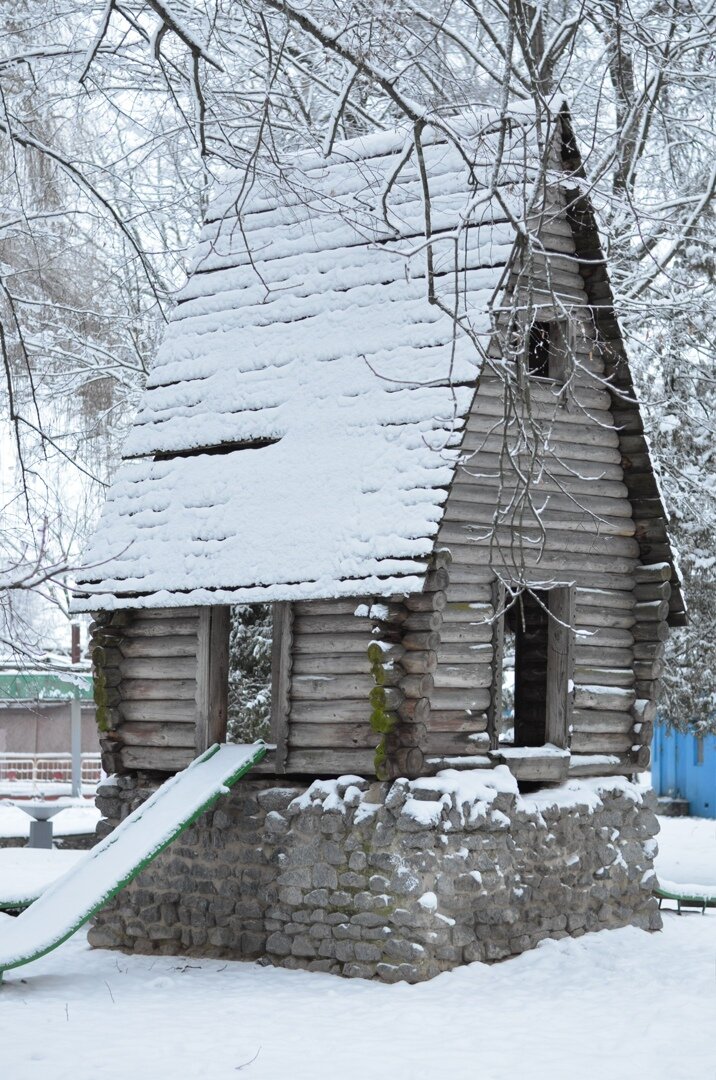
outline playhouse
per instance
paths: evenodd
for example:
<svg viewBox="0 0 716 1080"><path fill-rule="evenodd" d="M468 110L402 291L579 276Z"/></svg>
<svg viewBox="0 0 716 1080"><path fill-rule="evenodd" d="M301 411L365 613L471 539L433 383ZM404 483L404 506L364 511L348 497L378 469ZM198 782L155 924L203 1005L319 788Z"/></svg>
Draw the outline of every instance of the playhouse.
<svg viewBox="0 0 716 1080"><path fill-rule="evenodd" d="M172 774L226 734L231 606L272 605L271 728L268 753L231 795L206 814L98 916L89 940L108 947L244 957L353 975L415 981L472 959L497 959L528 949L543 937L627 924L657 927L651 863L656 820L628 779L646 767L667 628L685 620L681 591L583 170L566 107L541 124L522 106L509 116L467 114L337 145L328 159L306 152L283 169L263 161L248 185L229 181L213 203L86 559L75 607L94 613L95 696L107 782L98 793L107 832ZM504 730L506 657L514 676L514 725Z"/></svg>

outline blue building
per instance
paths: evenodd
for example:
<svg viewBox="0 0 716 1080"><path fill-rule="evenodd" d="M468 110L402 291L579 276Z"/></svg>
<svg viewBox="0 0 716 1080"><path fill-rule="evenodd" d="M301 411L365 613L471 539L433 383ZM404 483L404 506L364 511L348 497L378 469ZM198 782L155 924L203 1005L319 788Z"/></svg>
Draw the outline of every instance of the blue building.
<svg viewBox="0 0 716 1080"><path fill-rule="evenodd" d="M656 795L688 800L691 815L716 819L716 733L698 737L695 733L678 731L658 723L654 729L653 748L652 781Z"/></svg>

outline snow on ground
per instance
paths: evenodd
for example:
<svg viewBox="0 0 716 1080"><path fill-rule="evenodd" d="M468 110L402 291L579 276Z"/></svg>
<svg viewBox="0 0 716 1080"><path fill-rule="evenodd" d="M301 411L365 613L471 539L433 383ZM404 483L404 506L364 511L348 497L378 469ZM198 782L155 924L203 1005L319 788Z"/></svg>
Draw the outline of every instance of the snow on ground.
<svg viewBox="0 0 716 1080"><path fill-rule="evenodd" d="M12 901L22 901L36 897L60 876L73 867L76 862L87 853L83 851L49 849L9 848L0 850L0 902L8 904Z"/></svg>
<svg viewBox="0 0 716 1080"><path fill-rule="evenodd" d="M716 913L678 915L667 911L663 933L648 934L632 928L543 943L535 950L498 965L473 964L416 987L394 986L263 967L256 964L167 957L138 957L88 948L84 931L39 961L8 973L0 989L0 1030L14 1034L1 1040L0 1074L20 1080L51 1076L55 1080L125 1080L127 1075L156 1080L221 1080L241 1074L260 1080L314 1080L334 1075L342 1080L418 1080L427 1075L442 1080L573 1080L635 1080L687 1080L716 1078L708 1021L716 1009ZM716 821L661 818L659 877L684 882L716 883ZM30 860L49 869L51 859L80 853L16 850L0 852L0 873L28 874ZM20 864L10 871L8 858Z"/></svg>
<svg viewBox="0 0 716 1080"><path fill-rule="evenodd" d="M711 1019L716 1009L716 914L665 914L665 931L654 935L632 928L545 943L515 959L491 966L476 963L417 986L393 986L236 962L139 957L88 949L83 933L27 968L8 972L0 989L0 1014L3 1031L13 1033L2 1040L2 1075L18 1080L126 1080L127 1076L157 1080L224 1080L241 1075L257 1080L420 1080L428 1076L440 1080L636 1080L710 1080L715 1076Z"/></svg>
<svg viewBox="0 0 716 1080"><path fill-rule="evenodd" d="M69 806L52 818L54 836L85 835L94 831L100 815L92 800L83 800L80 804ZM0 800L0 838L21 837L28 838L31 819L25 812L6 800Z"/></svg>
<svg viewBox="0 0 716 1080"><path fill-rule="evenodd" d="M659 816L661 830L658 836L659 853L654 863L661 886L670 891L674 891L674 885L678 885L681 891L695 895L716 897L716 820L690 817L676 818Z"/></svg>

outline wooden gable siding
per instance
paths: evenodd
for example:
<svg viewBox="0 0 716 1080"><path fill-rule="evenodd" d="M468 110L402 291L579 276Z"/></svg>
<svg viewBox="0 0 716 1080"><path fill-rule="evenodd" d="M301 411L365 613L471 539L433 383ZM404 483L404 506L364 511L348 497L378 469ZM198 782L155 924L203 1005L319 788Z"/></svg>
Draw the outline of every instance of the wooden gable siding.
<svg viewBox="0 0 716 1080"><path fill-rule="evenodd" d="M635 391L634 382L617 319L606 259L590 202L581 185L577 183L567 193L566 218L572 234L577 257L600 343L605 370L612 388L612 405L619 433L625 480L633 510L642 565L660 569L648 571L645 576L657 584L668 583L668 612L665 621L671 626L686 625L686 610L674 554L668 532L668 517L662 498ZM564 144L562 158L571 175L582 180L587 179L567 112L562 117ZM657 588L659 600L664 597Z"/></svg>
<svg viewBox="0 0 716 1080"><path fill-rule="evenodd" d="M605 366L597 342L569 223L563 213L540 224L540 236L546 248L559 253L548 283L544 260L535 267L534 300L544 318L564 317L563 303L576 326L575 349L578 367L566 395L559 397L560 385L547 380L530 380L529 402L522 400L513 382L508 399L504 380L486 372L481 379L466 427L463 464L456 470L437 542L452 552L447 608L444 613L429 723L431 744L455 755L472 755L489 747L488 711L499 708L498 660L494 653L495 571L505 580L576 585L573 710L570 737L573 774L632 772L637 767L636 742L647 742L648 728L634 732L643 707L638 706L633 642L638 610L634 594L639 553L611 396L599 384ZM494 527L496 510L507 508L520 487L517 470L536 476L541 464L545 472L533 489L532 509L527 503ZM550 452L531 467L530 430L533 419L549 436ZM519 274L513 274L512 286L519 293ZM551 197L552 209L560 209L556 198Z"/></svg>

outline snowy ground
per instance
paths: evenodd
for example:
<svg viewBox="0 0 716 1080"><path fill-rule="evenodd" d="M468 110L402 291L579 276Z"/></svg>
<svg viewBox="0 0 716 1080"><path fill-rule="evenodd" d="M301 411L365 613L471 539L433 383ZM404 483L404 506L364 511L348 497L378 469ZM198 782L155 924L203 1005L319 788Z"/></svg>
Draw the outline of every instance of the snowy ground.
<svg viewBox="0 0 716 1080"><path fill-rule="evenodd" d="M92 800L75 801L74 804L61 811L52 819L54 836L80 835L93 833L100 815ZM23 811L6 799L0 799L0 838L15 837L28 837L31 818ZM66 803L73 803L72 799L66 799Z"/></svg>
<svg viewBox="0 0 716 1080"><path fill-rule="evenodd" d="M493 966L474 964L412 988L260 967L256 964L136 957L88 949L83 934L27 968L9 972L0 990L1 1074L14 1080L50 1077L54 1080L227 1080L240 1074L258 1080L423 1080L637 1080L711 1080L716 1075L711 1024L716 1011L716 914L665 915L665 931L652 935L632 928L589 935L577 940L550 941L516 959Z"/></svg>
<svg viewBox="0 0 716 1080"><path fill-rule="evenodd" d="M679 915L665 910L663 933L650 934L631 928L542 944L538 949L496 966L474 964L416 987L393 986L262 967L257 964L141 957L88 949L84 932L36 963L8 972L0 989L0 1076L20 1080L126 1080L127 1075L142 1080L224 1080L239 1074L261 1080L423 1080L640 1080L716 1080L711 1024L716 1013L716 911ZM699 819L663 819L658 872L675 880L716 882L716 822Z"/></svg>
<svg viewBox="0 0 716 1080"><path fill-rule="evenodd" d="M716 820L699 818L678 818L660 817L659 852L656 863L657 872L661 883L668 890L673 883L679 883L685 892L716 897Z"/></svg>
<svg viewBox="0 0 716 1080"><path fill-rule="evenodd" d="M77 861L86 854L82 851L49 849L9 848L0 850L0 902L8 904L12 901L20 902L36 897L58 877L72 868Z"/></svg>

